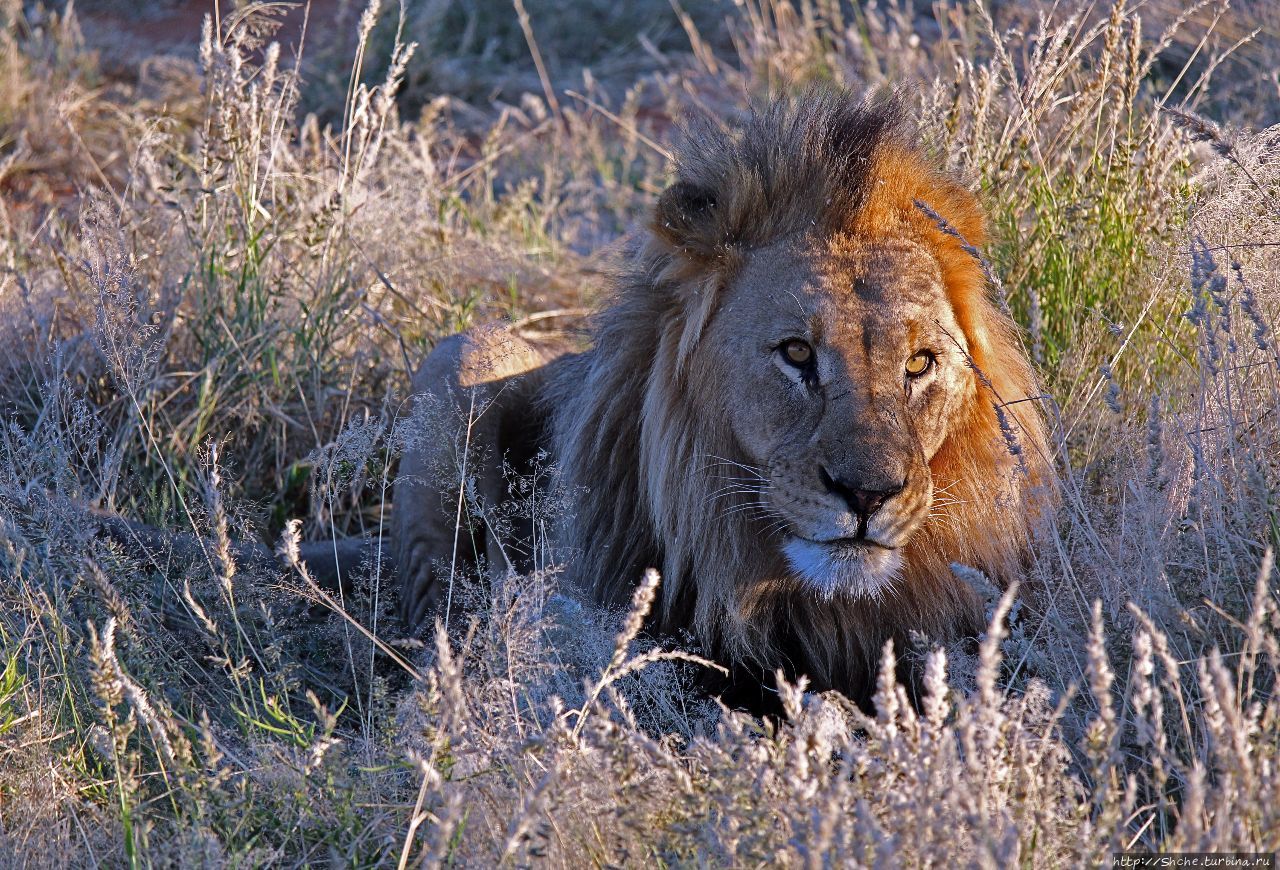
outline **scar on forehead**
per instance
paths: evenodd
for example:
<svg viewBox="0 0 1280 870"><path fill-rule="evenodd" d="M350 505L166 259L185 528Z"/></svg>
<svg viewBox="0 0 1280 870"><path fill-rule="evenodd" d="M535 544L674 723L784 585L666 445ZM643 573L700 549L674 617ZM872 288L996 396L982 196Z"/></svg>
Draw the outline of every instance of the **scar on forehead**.
<svg viewBox="0 0 1280 870"><path fill-rule="evenodd" d="M886 291L889 283L874 276L865 276L859 275L854 278L852 284L854 293L860 298L868 302L877 303L886 301Z"/></svg>
<svg viewBox="0 0 1280 870"><path fill-rule="evenodd" d="M823 269L828 280L848 288L860 298L872 303L879 303L904 298L914 301L925 301L937 294L942 277L941 266L927 249L916 243L906 240L895 240L864 248L855 247L843 248L833 243Z"/></svg>
<svg viewBox="0 0 1280 870"><path fill-rule="evenodd" d="M906 303L923 307L943 298L944 292L941 282L931 277L914 276L904 279L894 275L876 276L856 277L852 282L853 290L857 297L869 303L877 304L886 303Z"/></svg>

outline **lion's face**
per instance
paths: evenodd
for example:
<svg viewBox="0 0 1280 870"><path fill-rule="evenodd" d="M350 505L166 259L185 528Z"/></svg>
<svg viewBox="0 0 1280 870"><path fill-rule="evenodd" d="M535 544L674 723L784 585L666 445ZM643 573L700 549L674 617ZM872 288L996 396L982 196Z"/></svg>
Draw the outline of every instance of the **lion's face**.
<svg viewBox="0 0 1280 870"><path fill-rule="evenodd" d="M733 436L751 470L723 471L743 491L770 546L777 546L799 578L822 595L875 596L895 579L902 565L902 548L928 518L936 494L929 464L947 437L948 424L973 397L974 375L967 363L967 341L944 290L942 268L925 247L907 240L860 241L847 235L814 242L786 240L749 254L726 288L693 362L711 368Z"/></svg>

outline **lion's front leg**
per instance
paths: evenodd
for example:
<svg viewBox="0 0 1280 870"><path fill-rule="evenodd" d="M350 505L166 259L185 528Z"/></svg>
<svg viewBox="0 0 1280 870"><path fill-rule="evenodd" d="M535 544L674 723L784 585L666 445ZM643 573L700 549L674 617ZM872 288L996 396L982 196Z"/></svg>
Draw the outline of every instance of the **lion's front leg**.
<svg viewBox="0 0 1280 870"><path fill-rule="evenodd" d="M414 411L405 428L405 447L395 488L391 522L392 550L400 582L402 619L413 628L447 596L456 573L475 567L481 553L496 564L504 557L496 541L486 541L485 530L469 520L468 503L475 499L496 505L506 496L502 462L510 455L529 455L538 446L522 442L537 439L543 428L536 398L550 362L565 353L562 344L529 341L505 326L486 326L444 339L426 359L413 379Z"/></svg>

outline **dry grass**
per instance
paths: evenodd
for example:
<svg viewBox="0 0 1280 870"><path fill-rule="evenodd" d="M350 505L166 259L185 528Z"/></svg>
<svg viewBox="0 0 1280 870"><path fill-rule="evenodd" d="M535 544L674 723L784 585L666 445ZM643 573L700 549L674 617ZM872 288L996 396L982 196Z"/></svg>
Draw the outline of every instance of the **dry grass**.
<svg viewBox="0 0 1280 870"><path fill-rule="evenodd" d="M350 54L325 45L304 81L290 52L271 45L273 7L252 4L208 27L190 61L158 60L130 80L104 77L72 14L0 0L0 595L0 864L227 864L884 865L1079 866L1120 848L1273 851L1280 847L1280 622L1272 554L1280 539L1280 132L1246 130L1275 112L1275 32L1233 48L1260 12L1061 4L1036 11L947 4L935 20L896 4L853 11L831 0L690 4L683 51L651 38L646 64L613 66L608 81L578 71L566 57L600 58L598 41L547 43L545 77L524 65L526 96L472 107L438 91L470 92L553 14L530 2L526 33L514 8L454 22L427 3L351 16ZM885 668L874 717L797 685L784 691L785 720L772 723L721 710L696 692L698 664L662 653L636 634L656 577L641 586L632 615L599 613L559 591L554 569L485 584L458 576L450 624L420 641L399 636L389 580L371 565L354 592L334 601L301 574L244 560L232 541L377 533L402 443L406 371L438 338L474 322L589 305L602 280L601 250L644 215L662 186L672 118L689 111L734 117L751 97L816 79L860 89L902 86L937 149L975 182L992 216L992 260L1047 379L1065 501L1017 589L991 599L991 628L976 649L893 651L927 655L927 700L916 711ZM89 504L201 536L197 557L120 546L96 535L81 506ZM481 26L500 17L490 54L421 67L407 38Z"/></svg>

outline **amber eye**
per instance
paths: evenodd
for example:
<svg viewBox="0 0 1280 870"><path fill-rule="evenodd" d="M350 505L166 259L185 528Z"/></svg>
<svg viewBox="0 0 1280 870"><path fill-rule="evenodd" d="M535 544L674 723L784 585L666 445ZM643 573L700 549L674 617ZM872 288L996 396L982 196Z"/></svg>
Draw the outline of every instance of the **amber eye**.
<svg viewBox="0 0 1280 870"><path fill-rule="evenodd" d="M921 350L914 354L906 363L906 374L910 377L919 377L926 373L932 367L936 360L935 356L931 351L925 350Z"/></svg>
<svg viewBox="0 0 1280 870"><path fill-rule="evenodd" d="M790 339L781 346L781 350L786 360L791 364L798 367L803 367L809 365L813 358L813 348L806 342L799 339Z"/></svg>

